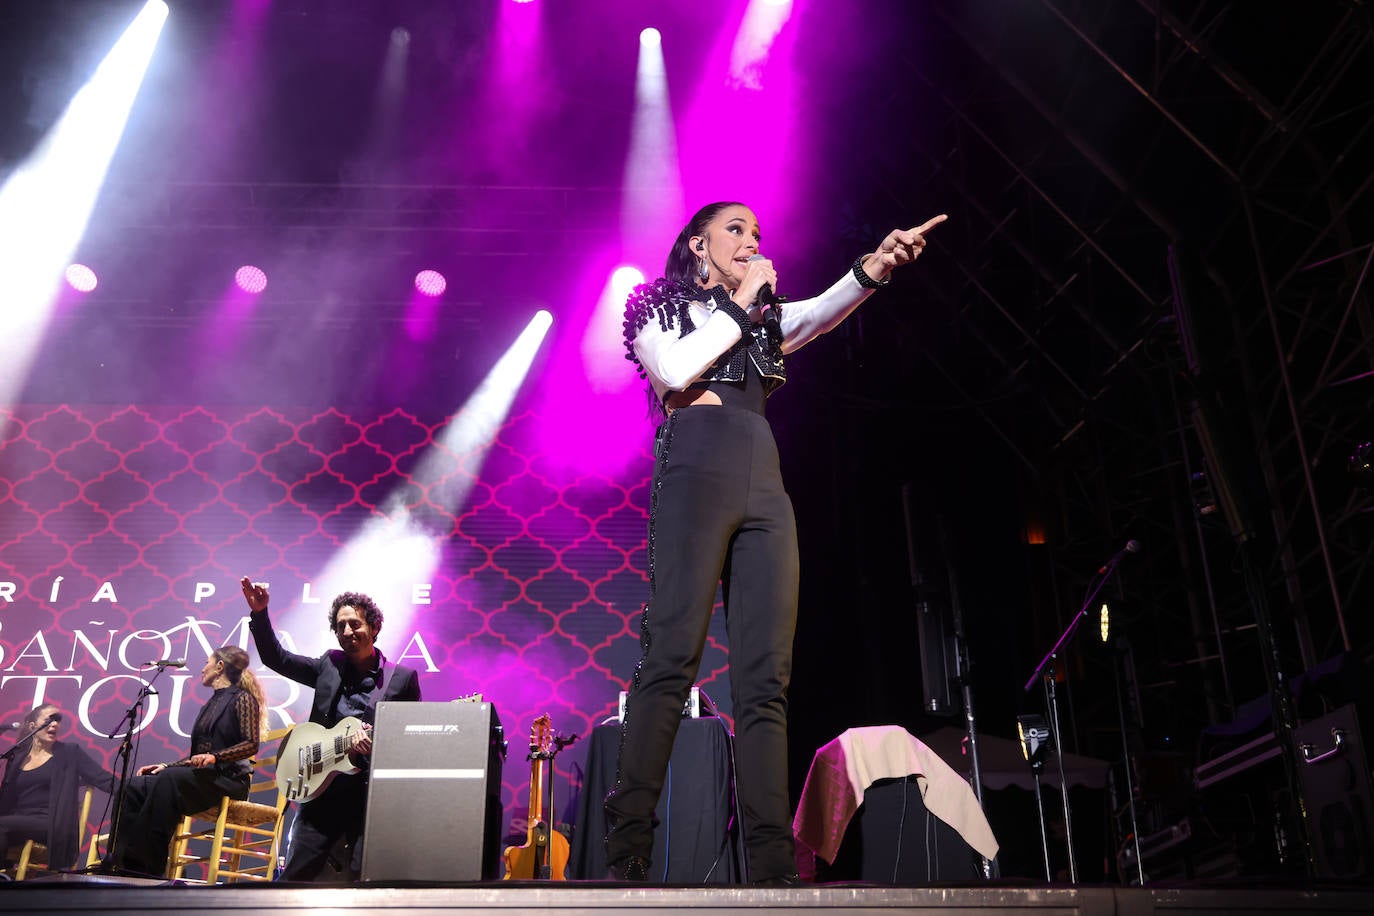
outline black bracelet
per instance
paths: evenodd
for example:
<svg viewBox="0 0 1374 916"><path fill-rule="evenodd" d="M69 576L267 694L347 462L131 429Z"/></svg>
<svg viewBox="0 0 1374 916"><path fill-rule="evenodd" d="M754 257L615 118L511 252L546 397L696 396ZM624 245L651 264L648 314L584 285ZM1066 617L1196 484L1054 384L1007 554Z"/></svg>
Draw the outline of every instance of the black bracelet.
<svg viewBox="0 0 1374 916"><path fill-rule="evenodd" d="M729 294L723 285L718 285L709 290L717 311L722 311L735 321L740 328L743 335L747 335L751 332L752 322L747 312L731 299Z"/></svg>
<svg viewBox="0 0 1374 916"><path fill-rule="evenodd" d="M869 289L878 289L889 285L891 281L891 274L880 280L875 280L862 269L865 258L873 255L865 255L859 257L852 266L852 271L857 281L861 287Z"/></svg>

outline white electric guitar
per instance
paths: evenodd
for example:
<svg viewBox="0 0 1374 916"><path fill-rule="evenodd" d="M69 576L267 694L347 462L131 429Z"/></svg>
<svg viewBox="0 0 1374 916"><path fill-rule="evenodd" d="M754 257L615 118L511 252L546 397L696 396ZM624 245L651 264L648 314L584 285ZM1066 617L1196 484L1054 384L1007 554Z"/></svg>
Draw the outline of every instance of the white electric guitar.
<svg viewBox="0 0 1374 916"><path fill-rule="evenodd" d="M308 721L297 724L283 739L278 751L275 778L278 788L288 800L304 803L313 800L325 790L337 774L357 774L361 769L352 763L348 753L355 734L363 729L364 724L359 718L349 716L329 728ZM458 698L452 702L481 702L483 694L477 693Z"/></svg>
<svg viewBox="0 0 1374 916"><path fill-rule="evenodd" d="M338 773L353 774L361 770L351 762L348 754L354 735L363 729L363 721L351 716L343 719L330 729L310 721L299 723L284 737L278 751L275 778L278 788L289 801L308 802L323 792Z"/></svg>

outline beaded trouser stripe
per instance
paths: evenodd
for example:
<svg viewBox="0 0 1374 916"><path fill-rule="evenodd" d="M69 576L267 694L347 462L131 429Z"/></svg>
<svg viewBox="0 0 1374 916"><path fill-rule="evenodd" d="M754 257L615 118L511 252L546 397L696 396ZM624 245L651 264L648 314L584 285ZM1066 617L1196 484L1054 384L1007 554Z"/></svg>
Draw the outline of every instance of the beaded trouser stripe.
<svg viewBox="0 0 1374 916"><path fill-rule="evenodd" d="M655 440L655 464L651 494L647 554L649 581L649 601L641 607L640 640L641 656L636 665L627 695L624 714L622 718L617 757L617 769L614 783L608 798L620 788L623 775L623 759L626 733L634 698L640 683L642 668L651 646L651 636L649 626L649 610L654 595L656 542L655 524L658 514L659 495L668 461L674 427L674 416L670 415L658 429Z"/></svg>
<svg viewBox="0 0 1374 916"><path fill-rule="evenodd" d="M795 871L787 784L786 697L790 676L799 573L794 512L781 480L776 445L764 417L754 412L724 405L683 407L669 419L651 490L651 602L646 618L647 635L622 728L616 786L604 801L610 830L606 844L607 860L612 866L632 856L652 858L655 806L659 801L684 702L700 666L717 590L724 586L732 703L735 720L735 777L750 876L766 879Z"/></svg>

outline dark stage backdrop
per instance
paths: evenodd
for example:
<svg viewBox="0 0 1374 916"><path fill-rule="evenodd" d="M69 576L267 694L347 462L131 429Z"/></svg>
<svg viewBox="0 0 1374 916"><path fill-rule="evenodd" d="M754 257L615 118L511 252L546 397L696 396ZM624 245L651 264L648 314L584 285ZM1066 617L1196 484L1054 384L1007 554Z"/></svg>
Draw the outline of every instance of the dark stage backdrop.
<svg viewBox="0 0 1374 916"><path fill-rule="evenodd" d="M541 415L522 407L503 422L489 448L461 454L441 444L450 416L421 417L401 410L352 414L333 409L31 405L0 413L0 708L7 723L40 702L57 703L68 715L65 735L112 765L118 741L107 739L151 673L141 665L156 658L184 658L188 667L163 674L138 726L137 764L172 759L186 752L188 730L207 693L195 676L211 649L230 642L248 648L263 679L273 727L307 718L310 692L257 666L237 579L244 574L271 584L274 621L290 647L311 655L335 646L325 617L333 594L344 587L374 594L387 616L378 643L391 659L418 668L427 701L480 693L495 704L512 744L502 787L508 826L522 833L529 781L524 744L533 716L548 712L557 733L586 735L614 709L638 659L638 614L648 592L645 560L650 454L642 450L616 477L567 473L539 451ZM728 714L729 692L722 621L717 613L699 681ZM559 759L558 810L574 810L584 745L576 744Z"/></svg>

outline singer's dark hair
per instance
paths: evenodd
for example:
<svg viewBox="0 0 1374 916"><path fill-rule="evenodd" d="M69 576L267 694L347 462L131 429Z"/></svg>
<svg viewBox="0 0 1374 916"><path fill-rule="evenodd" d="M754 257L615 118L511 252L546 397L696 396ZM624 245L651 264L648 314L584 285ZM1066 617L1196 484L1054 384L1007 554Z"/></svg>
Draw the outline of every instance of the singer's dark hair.
<svg viewBox="0 0 1374 916"><path fill-rule="evenodd" d="M340 609L349 606L362 613L366 621L375 634L380 631L384 618L383 613L375 601L369 596L363 593L345 592L339 595L333 600L329 614L330 631L335 631L337 626L337 616Z"/></svg>
<svg viewBox="0 0 1374 916"><path fill-rule="evenodd" d="M680 232L669 253L664 272L664 278L690 286L697 286L697 258L690 250L690 240L692 236L704 235L707 225L724 209L734 206L747 206L737 201L718 201L707 205L698 210Z"/></svg>
<svg viewBox="0 0 1374 916"><path fill-rule="evenodd" d="M55 712L60 712L59 708L54 704L47 703L35 707L25 715L22 721L25 731L30 731L43 719L45 710L52 710Z"/></svg>

